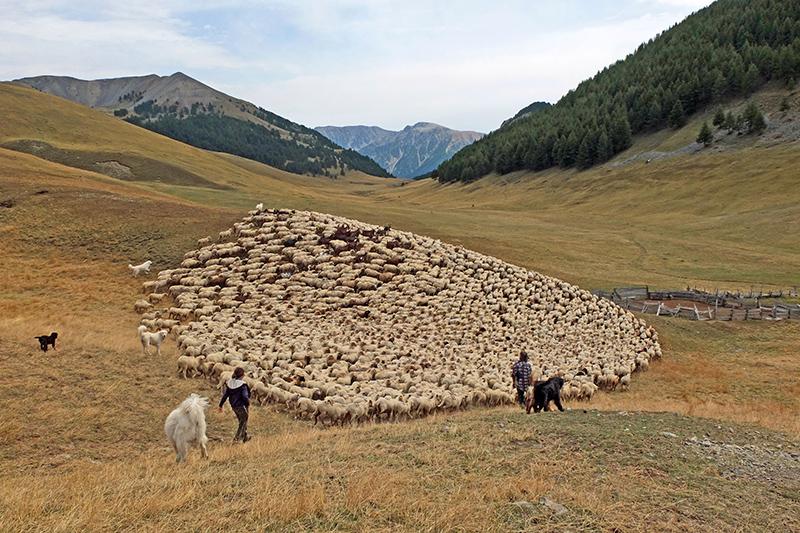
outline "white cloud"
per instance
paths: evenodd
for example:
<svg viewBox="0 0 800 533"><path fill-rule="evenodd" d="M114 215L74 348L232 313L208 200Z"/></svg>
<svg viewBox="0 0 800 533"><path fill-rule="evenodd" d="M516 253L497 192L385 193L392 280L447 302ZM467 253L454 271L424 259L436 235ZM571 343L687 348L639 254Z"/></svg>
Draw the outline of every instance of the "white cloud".
<svg viewBox="0 0 800 533"><path fill-rule="evenodd" d="M499 126L501 121L535 100L557 101L564 93L609 64L622 57L673 22L670 18L645 15L639 18L574 30L538 34L517 42L506 51L495 46L484 50L466 49L459 54L452 53L445 63L432 58L385 64L367 69L332 69L321 72L310 72L287 79L266 84L231 86L231 90L307 125L368 123L396 129L417 121L433 121L455 128L488 131Z"/></svg>
<svg viewBox="0 0 800 533"><path fill-rule="evenodd" d="M308 125L363 123L395 128L418 121L435 121L451 127L486 131L534 100L554 101L585 78L628 53L643 42L709 2L702 0L629 0L606 4L585 1L471 0L260 0L252 2L241 0L145 0L134 2L39 0L0 2L0 80L48 73L90 78L182 71L220 89Z"/></svg>

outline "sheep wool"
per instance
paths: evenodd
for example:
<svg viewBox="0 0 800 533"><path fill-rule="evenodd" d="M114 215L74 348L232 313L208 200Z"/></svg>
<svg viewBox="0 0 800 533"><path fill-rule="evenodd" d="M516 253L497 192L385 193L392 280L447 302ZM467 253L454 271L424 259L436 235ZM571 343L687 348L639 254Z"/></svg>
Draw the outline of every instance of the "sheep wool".
<svg viewBox="0 0 800 533"><path fill-rule="evenodd" d="M179 267L159 272L156 281L146 283L143 291L153 297L136 302L137 312L151 311L155 305L163 318L158 324L179 331L180 375L201 375L217 383L237 366L244 367L258 401L281 404L300 417L326 424L403 419L474 406L513 403L509 370L521 351L529 352L535 375L544 379L561 374L568 397L589 401L597 388L629 387L632 373L646 370L651 360L662 355L656 332L631 313L576 286L464 248L419 235L321 213L258 208L221 235L218 243L202 238L199 249L188 252Z"/></svg>

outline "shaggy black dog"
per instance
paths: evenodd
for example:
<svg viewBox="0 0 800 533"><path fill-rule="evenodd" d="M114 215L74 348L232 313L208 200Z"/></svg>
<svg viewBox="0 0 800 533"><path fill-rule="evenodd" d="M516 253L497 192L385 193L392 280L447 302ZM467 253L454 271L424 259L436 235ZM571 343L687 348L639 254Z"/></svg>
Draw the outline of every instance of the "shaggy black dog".
<svg viewBox="0 0 800 533"><path fill-rule="evenodd" d="M552 400L560 411L564 411L560 399L560 392L565 381L560 377L553 377L546 381L536 382L534 386L534 392L532 396L527 399L526 406L526 412L530 414L531 408L537 413L546 409Z"/></svg>
<svg viewBox="0 0 800 533"><path fill-rule="evenodd" d="M41 350L46 353L49 345L52 345L53 349L56 350L56 340L58 336L58 332L53 332L49 335L45 335L34 337L39 340Z"/></svg>

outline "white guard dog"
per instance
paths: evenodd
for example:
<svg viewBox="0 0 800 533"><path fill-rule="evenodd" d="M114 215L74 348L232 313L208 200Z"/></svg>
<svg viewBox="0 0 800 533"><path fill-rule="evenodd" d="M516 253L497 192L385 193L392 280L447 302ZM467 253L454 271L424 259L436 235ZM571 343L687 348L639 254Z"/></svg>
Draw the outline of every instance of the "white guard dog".
<svg viewBox="0 0 800 533"><path fill-rule="evenodd" d="M144 353L149 355L150 351L149 349L151 344L157 346L157 354L160 355L160 347L168 335L168 330L163 330L153 333L147 331L147 326L141 324L137 329L139 337Z"/></svg>
<svg viewBox="0 0 800 533"><path fill-rule="evenodd" d="M195 446L200 447L202 458L208 458L206 428L205 411L209 404L208 398L201 397L197 394L193 393L166 417L164 429L167 437L176 453L176 462L180 463L186 460L190 447Z"/></svg>
<svg viewBox="0 0 800 533"><path fill-rule="evenodd" d="M150 273L150 267L153 262L149 260L139 265L134 266L129 264L128 266L132 273L135 278L142 273Z"/></svg>

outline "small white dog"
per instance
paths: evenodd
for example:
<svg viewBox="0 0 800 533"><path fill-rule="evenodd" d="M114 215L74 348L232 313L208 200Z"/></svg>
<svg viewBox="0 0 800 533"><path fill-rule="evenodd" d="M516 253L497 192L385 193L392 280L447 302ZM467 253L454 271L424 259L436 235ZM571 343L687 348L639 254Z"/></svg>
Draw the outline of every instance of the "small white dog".
<svg viewBox="0 0 800 533"><path fill-rule="evenodd" d="M150 354L149 348L151 344L157 346L157 354L160 355L160 347L168 335L168 330L163 330L153 333L148 331L146 325L140 325L137 329L144 353L148 355Z"/></svg>
<svg viewBox="0 0 800 533"><path fill-rule="evenodd" d="M176 453L176 459L178 463L184 462L192 445L200 447L202 458L208 458L205 414L205 410L209 404L208 398L201 397L197 394L193 393L166 417L164 429L167 437Z"/></svg>
<svg viewBox="0 0 800 533"><path fill-rule="evenodd" d="M144 272L145 273L150 273L150 267L153 262L149 260L139 265L134 266L129 264L128 266L132 273L135 278L140 274Z"/></svg>
<svg viewBox="0 0 800 533"><path fill-rule="evenodd" d="M256 211L260 212L263 211L264 207L263 203L258 203L256 206Z"/></svg>

